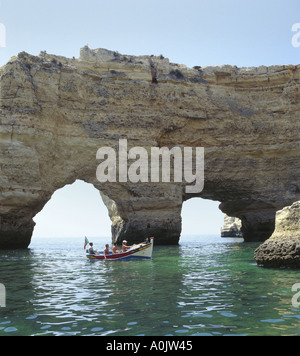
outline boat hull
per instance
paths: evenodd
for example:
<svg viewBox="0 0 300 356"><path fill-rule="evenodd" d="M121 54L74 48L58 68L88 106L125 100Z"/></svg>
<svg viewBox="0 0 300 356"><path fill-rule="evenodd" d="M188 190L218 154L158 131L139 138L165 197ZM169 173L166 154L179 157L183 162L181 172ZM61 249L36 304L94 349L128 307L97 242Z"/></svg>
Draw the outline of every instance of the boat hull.
<svg viewBox="0 0 300 356"><path fill-rule="evenodd" d="M150 238L150 243L142 244L137 245L137 247L129 250L130 251L114 254L110 253L105 259L104 253L97 254L93 255L87 254L87 258L91 260L114 260L114 261L118 260L139 259L150 259L152 258L154 238Z"/></svg>

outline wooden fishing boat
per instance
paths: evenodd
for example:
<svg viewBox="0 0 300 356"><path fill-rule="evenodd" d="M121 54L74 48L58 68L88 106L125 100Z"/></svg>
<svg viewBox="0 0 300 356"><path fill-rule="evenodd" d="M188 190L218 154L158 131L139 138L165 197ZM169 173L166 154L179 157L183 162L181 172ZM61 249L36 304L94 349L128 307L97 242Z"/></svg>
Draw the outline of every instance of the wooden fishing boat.
<svg viewBox="0 0 300 356"><path fill-rule="evenodd" d="M104 252L96 254L87 254L87 258L91 260L116 260L137 259L151 259L152 257L153 250L154 238L149 238L150 242L142 243L133 246L125 252L121 252L114 254L110 253L105 259Z"/></svg>

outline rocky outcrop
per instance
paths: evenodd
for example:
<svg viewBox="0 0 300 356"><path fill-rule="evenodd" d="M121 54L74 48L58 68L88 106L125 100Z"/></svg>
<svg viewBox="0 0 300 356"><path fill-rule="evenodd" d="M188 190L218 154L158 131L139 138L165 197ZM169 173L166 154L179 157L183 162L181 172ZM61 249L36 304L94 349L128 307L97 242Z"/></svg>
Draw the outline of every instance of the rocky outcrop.
<svg viewBox="0 0 300 356"><path fill-rule="evenodd" d="M300 268L300 200L291 206L285 208L277 212L275 230L270 239L263 243L255 252L255 258L258 265L265 267L274 267L276 268L281 267Z"/></svg>
<svg viewBox="0 0 300 356"><path fill-rule="evenodd" d="M105 196L112 220L112 234L114 240L126 239L133 242L150 235L156 237L156 243L177 244L181 231L181 211L183 202L193 197L200 197L221 202L220 208L224 213L241 219L243 236L246 241L265 241L274 231L276 211L300 199L299 171L300 91L300 66L281 66L250 68L239 68L232 66L187 68L183 65L174 64L164 57L123 55L103 49L91 50L86 47L81 50L80 57L71 59L42 53L38 56L21 53L0 69L0 248L16 248L28 246L34 226L32 219L50 199L56 190L79 179L92 184ZM200 194L186 193L186 183L134 183L130 182L100 183L96 177L97 164L96 153L101 146L116 148L120 139L128 139L128 147L142 146L149 152L151 147L205 147L205 188Z"/></svg>
<svg viewBox="0 0 300 356"><path fill-rule="evenodd" d="M239 237L237 238L243 237L241 230L242 224L240 219L234 217L230 217L226 215L225 214L224 220L224 224L222 228L221 229L221 237Z"/></svg>

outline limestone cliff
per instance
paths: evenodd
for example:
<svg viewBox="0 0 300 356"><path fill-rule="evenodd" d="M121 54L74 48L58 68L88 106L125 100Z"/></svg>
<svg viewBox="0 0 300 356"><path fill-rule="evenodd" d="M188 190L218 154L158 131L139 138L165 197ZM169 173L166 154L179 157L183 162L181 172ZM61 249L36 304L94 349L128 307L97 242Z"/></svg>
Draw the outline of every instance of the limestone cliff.
<svg viewBox="0 0 300 356"><path fill-rule="evenodd" d="M224 224L222 228L221 229L221 237L243 237L242 234L241 230L242 224L240 219L234 217L230 217L226 215L225 214L224 220Z"/></svg>
<svg viewBox="0 0 300 356"><path fill-rule="evenodd" d="M255 251L255 258L258 264L265 267L283 267L300 268L300 200L291 206L287 207L277 212L276 217L275 231L270 238Z"/></svg>
<svg viewBox="0 0 300 356"><path fill-rule="evenodd" d="M272 234L275 224L275 212L300 199L299 173L300 91L300 66L287 65L252 68L239 68L231 66L187 68L183 65L174 64L164 57L124 55L103 49L93 50L86 47L81 50L80 57L71 59L42 53L38 56L21 53L0 69L0 248L15 248L28 246L34 226L32 218L42 209L56 190L79 179L92 184L107 197L106 203L111 211L113 240L126 237L130 243L151 235L156 237L156 243L177 244L181 231L181 209L184 201L195 196L220 201L222 212L241 219L243 235L246 241L264 240ZM193 195L185 193L185 183L100 183L96 178L96 152L101 146L116 147L120 138L126 138L130 147L139 146L146 147L205 147L205 187L202 193Z"/></svg>

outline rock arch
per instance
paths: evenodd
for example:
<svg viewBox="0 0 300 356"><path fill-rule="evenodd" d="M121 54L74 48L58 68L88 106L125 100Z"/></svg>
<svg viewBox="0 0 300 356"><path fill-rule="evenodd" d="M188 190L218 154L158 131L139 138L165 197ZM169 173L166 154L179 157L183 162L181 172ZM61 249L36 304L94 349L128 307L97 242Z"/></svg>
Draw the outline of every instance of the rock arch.
<svg viewBox="0 0 300 356"><path fill-rule="evenodd" d="M276 211L300 199L299 171L300 93L299 89L300 67L291 65L253 68L239 68L232 66L188 68L182 65L173 64L161 56L129 56L102 49L94 50L84 47L77 60L42 53L38 56L21 53L0 69L0 248L22 248L29 245L34 225L32 217L40 211L56 190L79 179L91 183L102 192L112 218L112 233L114 241L125 237L132 242L154 234L160 244L177 244L181 230L181 210L183 201L193 197L185 192L185 183L108 183L100 184L95 175L97 166L96 153L101 146L116 147L119 139L126 138L131 146L154 147L205 147L205 188L198 196L222 202L220 207L223 212L241 219L243 224L242 230L246 241L265 240L273 233Z"/></svg>
<svg viewBox="0 0 300 356"><path fill-rule="evenodd" d="M72 237L85 236L89 239L98 236L110 236L110 227L111 225L106 206L104 205L100 195L93 185L77 179L73 184L67 185L61 189L56 190L41 212L34 217L35 226L33 234L33 238Z"/></svg>

